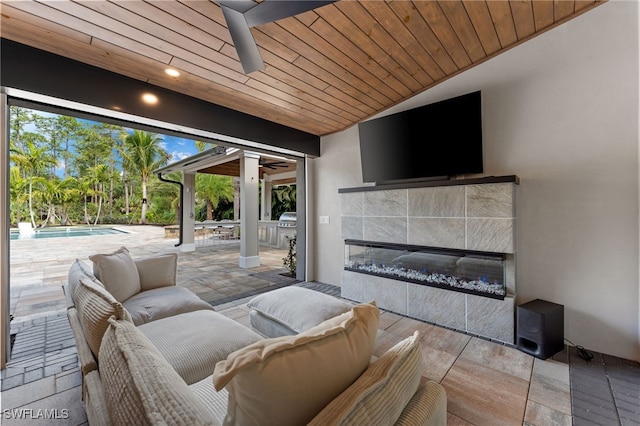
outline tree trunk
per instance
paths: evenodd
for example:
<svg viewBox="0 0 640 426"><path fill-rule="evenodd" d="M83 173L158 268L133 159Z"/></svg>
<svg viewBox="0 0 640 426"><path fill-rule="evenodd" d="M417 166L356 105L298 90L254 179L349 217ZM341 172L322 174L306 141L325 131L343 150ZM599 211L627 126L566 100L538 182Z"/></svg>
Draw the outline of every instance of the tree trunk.
<svg viewBox="0 0 640 426"><path fill-rule="evenodd" d="M114 188L113 171L111 171L110 183L109 196L108 205L109 203L109 216L113 217L113 196Z"/></svg>
<svg viewBox="0 0 640 426"><path fill-rule="evenodd" d="M101 212L102 201L102 197L100 196L98 196L98 210L96 216L96 218L94 222L94 226L98 224L99 219Z"/></svg>
<svg viewBox="0 0 640 426"><path fill-rule="evenodd" d="M141 213L140 224L146 224L146 216L148 208L147 195L147 179L143 177L142 184L142 204Z"/></svg>
<svg viewBox="0 0 640 426"><path fill-rule="evenodd" d="M84 200L84 222L88 225L90 225L88 213L87 206L87 198L85 195Z"/></svg>
<svg viewBox="0 0 640 426"><path fill-rule="evenodd" d="M213 220L213 206L210 200L207 199L206 202L206 220Z"/></svg>
<svg viewBox="0 0 640 426"><path fill-rule="evenodd" d="M129 199L129 187L126 175L126 170L123 170L122 175L123 173L123 180L125 195L125 214L128 218L130 212Z"/></svg>
<svg viewBox="0 0 640 426"><path fill-rule="evenodd" d="M32 204L32 183L30 179L29 184L29 200L28 198L29 209L31 222L34 229L36 228L35 218L34 216Z"/></svg>

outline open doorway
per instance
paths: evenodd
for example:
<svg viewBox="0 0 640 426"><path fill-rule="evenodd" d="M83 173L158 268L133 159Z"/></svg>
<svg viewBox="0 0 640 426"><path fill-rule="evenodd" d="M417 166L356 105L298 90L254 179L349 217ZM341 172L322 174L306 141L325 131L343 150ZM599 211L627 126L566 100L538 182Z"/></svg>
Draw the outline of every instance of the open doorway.
<svg viewBox="0 0 640 426"><path fill-rule="evenodd" d="M91 253L113 251L121 246L140 246L140 254L176 250L177 236L168 235L164 228L177 224L180 215L179 186L160 180L153 172L164 165L206 152L217 143L186 135L177 135L146 126L138 130L128 123L116 124L99 120L15 106L9 106L9 154L5 163L9 165L9 181L8 212L10 265L8 313L16 321L21 317L33 318L64 310L66 306L62 289L70 265L77 258L86 259ZM234 201L237 197L237 186L232 175L202 174L203 185L198 185L195 210L201 213L203 221L211 211L213 221L235 221L238 213ZM269 266L283 267L284 251L269 251L265 259ZM137 147L153 145L146 163L134 156ZM205 286L198 286L207 298L230 296L222 290L219 295ZM219 195L208 194L211 179L213 175ZM227 237L226 257L238 241ZM276 209L281 208L275 194L270 202ZM167 176L172 180L181 181L180 172ZM199 263L207 263L199 253ZM265 273L268 269L262 268L255 273ZM226 261L223 268L229 268L231 263Z"/></svg>

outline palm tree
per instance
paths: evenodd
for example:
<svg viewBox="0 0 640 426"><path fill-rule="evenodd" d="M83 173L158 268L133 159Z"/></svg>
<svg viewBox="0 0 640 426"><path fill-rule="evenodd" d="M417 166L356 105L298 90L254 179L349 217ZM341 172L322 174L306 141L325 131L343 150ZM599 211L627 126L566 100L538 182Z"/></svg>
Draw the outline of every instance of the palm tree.
<svg viewBox="0 0 640 426"><path fill-rule="evenodd" d="M174 220L179 218L181 214L180 195L180 190L177 185L164 182L157 180L150 181L149 189L155 195L154 200L154 206L158 205L159 209L163 214L162 207L169 205L173 211ZM181 172L172 172L164 176L167 180L178 182L181 180L182 176ZM161 218L165 219L169 216L168 212Z"/></svg>
<svg viewBox="0 0 640 426"><path fill-rule="evenodd" d="M26 206L28 200L27 193L28 184L27 180L22 177L19 167L13 165L10 169L10 177L9 181L10 187L10 204L11 206L10 211L13 217L12 219L12 223L16 223L21 222L23 206Z"/></svg>
<svg viewBox="0 0 640 426"><path fill-rule="evenodd" d="M109 181L111 175L109 167L107 164L99 164L87 170L89 171L87 178L93 187L92 195L94 195L97 199L98 204L96 217L93 225L97 225L101 213L102 201L106 194L104 190L105 183Z"/></svg>
<svg viewBox="0 0 640 426"><path fill-rule="evenodd" d="M69 197L69 193L76 180L73 178L67 178L63 180L58 178L48 179L40 177L35 180L37 188L33 195L39 197L43 202L47 209L47 216L43 222L43 226L47 224L54 224L57 216L56 211L56 207L60 207L60 223L66 222L66 218L63 218L64 212L64 203Z"/></svg>
<svg viewBox="0 0 640 426"><path fill-rule="evenodd" d="M145 224L148 209L147 186L150 176L153 171L166 163L170 157L168 153L159 145L161 138L157 135L142 131L134 130L133 133L128 135L124 140L124 147L122 154L125 162L133 168L140 175L142 183L142 206L141 211L140 224Z"/></svg>
<svg viewBox="0 0 640 426"><path fill-rule="evenodd" d="M234 193L232 179L228 176L224 176L208 174L198 174L196 177L196 194L200 197L205 200L206 206L206 220L213 220L213 212L214 210L222 200L229 201L233 199Z"/></svg>
<svg viewBox="0 0 640 426"><path fill-rule="evenodd" d="M10 157L12 162L20 167L25 173L25 177L28 183L28 193L29 209L32 226L36 227L35 216L33 210L33 184L35 179L48 170L49 167L56 164L56 160L48 154L46 147L40 147L32 140L24 141L24 150L14 149Z"/></svg>
<svg viewBox="0 0 640 426"><path fill-rule="evenodd" d="M83 221L88 225L90 224L87 205L87 198L93 193L91 181L87 178L82 178L76 182L76 191L83 201L83 207L84 217Z"/></svg>

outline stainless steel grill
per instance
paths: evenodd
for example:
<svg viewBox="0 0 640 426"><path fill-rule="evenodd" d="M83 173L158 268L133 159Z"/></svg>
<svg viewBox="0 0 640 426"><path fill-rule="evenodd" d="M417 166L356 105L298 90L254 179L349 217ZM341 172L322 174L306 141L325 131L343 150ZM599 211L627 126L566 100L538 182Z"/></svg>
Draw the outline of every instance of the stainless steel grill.
<svg viewBox="0 0 640 426"><path fill-rule="evenodd" d="M279 218L279 220L278 227L287 228L297 227L296 226L297 221L296 212L284 212Z"/></svg>

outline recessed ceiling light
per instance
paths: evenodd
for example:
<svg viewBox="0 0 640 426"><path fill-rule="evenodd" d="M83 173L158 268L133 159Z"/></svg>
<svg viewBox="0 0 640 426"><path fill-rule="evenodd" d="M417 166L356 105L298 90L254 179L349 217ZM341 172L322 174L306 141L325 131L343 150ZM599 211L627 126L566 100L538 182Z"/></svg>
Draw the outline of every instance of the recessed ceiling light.
<svg viewBox="0 0 640 426"><path fill-rule="evenodd" d="M171 68L168 68L163 71L168 75L174 77L178 77L180 76L180 72L176 70Z"/></svg>
<svg viewBox="0 0 640 426"><path fill-rule="evenodd" d="M158 97L150 93L146 93L142 95L142 99L145 103L150 104L156 104L158 101Z"/></svg>

